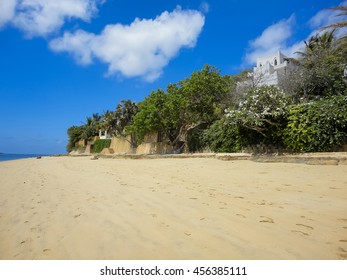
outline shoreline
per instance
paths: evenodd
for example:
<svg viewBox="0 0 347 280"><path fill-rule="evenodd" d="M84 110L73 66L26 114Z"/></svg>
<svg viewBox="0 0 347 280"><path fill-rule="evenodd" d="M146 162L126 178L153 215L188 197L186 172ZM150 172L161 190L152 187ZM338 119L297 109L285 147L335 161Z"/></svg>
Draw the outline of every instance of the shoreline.
<svg viewBox="0 0 347 280"><path fill-rule="evenodd" d="M88 157L70 157L66 156L3 162L0 163L0 203L2 210L0 214L0 259L124 259L128 260L165 259L266 259L334 259L347 259L347 165L309 165L286 163L261 163L248 160L236 160L224 161L213 158L159 158L155 160L126 160L120 159L108 160L101 158L96 161Z"/></svg>

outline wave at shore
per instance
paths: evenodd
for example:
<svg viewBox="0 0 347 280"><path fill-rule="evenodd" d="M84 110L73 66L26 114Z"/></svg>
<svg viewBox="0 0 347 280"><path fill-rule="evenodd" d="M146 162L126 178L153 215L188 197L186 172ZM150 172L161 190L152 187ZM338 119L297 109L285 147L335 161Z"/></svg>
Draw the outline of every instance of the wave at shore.
<svg viewBox="0 0 347 280"><path fill-rule="evenodd" d="M29 158L34 158L40 156L46 156L42 154L10 154L0 153L0 161L4 161L15 160Z"/></svg>

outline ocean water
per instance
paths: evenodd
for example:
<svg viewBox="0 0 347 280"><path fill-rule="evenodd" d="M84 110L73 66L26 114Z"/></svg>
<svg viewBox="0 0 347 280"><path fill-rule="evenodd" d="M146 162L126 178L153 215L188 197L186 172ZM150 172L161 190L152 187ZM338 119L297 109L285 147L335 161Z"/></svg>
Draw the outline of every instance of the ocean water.
<svg viewBox="0 0 347 280"><path fill-rule="evenodd" d="M36 154L0 154L0 161L4 161L15 160L29 158L34 158L38 156L42 156L44 155Z"/></svg>

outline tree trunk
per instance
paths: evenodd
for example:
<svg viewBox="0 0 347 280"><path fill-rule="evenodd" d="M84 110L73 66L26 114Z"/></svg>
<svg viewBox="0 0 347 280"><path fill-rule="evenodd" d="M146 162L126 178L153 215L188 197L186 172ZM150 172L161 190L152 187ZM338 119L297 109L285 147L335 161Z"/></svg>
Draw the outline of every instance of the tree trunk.
<svg viewBox="0 0 347 280"><path fill-rule="evenodd" d="M181 126L179 132L177 136L171 143L171 145L178 149L187 151L188 150L187 139L189 132L199 126L203 124L205 124L205 122L201 122L197 124L186 124Z"/></svg>

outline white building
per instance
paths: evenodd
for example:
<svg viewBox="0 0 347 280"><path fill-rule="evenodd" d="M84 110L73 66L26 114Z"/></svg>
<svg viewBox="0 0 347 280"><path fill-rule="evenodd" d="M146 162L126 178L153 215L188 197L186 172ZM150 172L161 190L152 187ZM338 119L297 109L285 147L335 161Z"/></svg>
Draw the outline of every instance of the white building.
<svg viewBox="0 0 347 280"><path fill-rule="evenodd" d="M257 63L253 70L253 78L256 86L267 85L278 85L285 76L296 67L292 59L286 56L279 51L269 56L260 58L257 59Z"/></svg>
<svg viewBox="0 0 347 280"><path fill-rule="evenodd" d="M111 139L111 136L106 129L104 132L103 130L99 130L99 139Z"/></svg>

